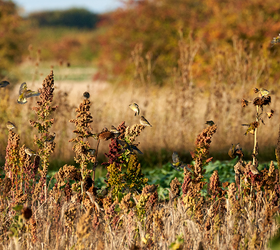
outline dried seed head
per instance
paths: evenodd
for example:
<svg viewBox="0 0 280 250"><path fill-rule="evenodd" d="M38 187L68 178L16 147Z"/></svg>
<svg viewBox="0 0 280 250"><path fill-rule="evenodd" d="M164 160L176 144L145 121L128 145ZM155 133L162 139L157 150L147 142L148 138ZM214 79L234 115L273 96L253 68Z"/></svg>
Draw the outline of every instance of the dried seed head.
<svg viewBox="0 0 280 250"><path fill-rule="evenodd" d="M24 219L29 220L30 219L32 215L32 211L31 208L27 207L26 207L21 210L23 211L21 211L24 218Z"/></svg>
<svg viewBox="0 0 280 250"><path fill-rule="evenodd" d="M256 106L260 106L269 105L271 102L271 97L269 96L261 96L263 97L258 97L254 99L253 104Z"/></svg>

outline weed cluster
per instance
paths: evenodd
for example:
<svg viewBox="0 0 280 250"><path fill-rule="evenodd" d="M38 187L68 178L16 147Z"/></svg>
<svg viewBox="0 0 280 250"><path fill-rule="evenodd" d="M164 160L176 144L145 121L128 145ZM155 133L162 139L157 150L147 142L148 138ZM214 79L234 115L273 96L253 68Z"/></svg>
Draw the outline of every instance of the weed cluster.
<svg viewBox="0 0 280 250"><path fill-rule="evenodd" d="M235 167L235 183L221 182L218 172L214 171L208 183L205 178L206 165L213 159L209 155L210 144L219 127L212 121L208 121L205 129L197 136L192 154L193 164L187 165L180 161L178 154L174 152L172 165L178 170L183 169L185 178L182 183L176 178L170 181L169 200L159 200L157 184L148 185L148 180L143 174L136 154L141 154L136 141L143 133L154 128L142 114L143 112L135 102L132 106L139 123L129 126L122 122L117 128L113 126L109 129L105 127L99 132L93 133L90 125L93 121L92 107L89 93L84 93L84 98L76 111L76 118L69 121L75 124L75 137L71 140L75 154L75 160L79 167L65 165L48 181L49 158L55 149L56 134L50 131L54 124L57 106L53 106L54 84L53 71L43 81L43 87L39 89L40 99L34 109L38 118L29 122L39 132L34 137L35 152L20 143L20 135L14 132L16 126L10 122L6 125L9 130L4 170L4 178L0 180L0 249L13 248L29 249L44 246L50 249L163 249L268 249L270 238L276 233L278 228L275 218L279 211L280 191L279 173L272 161L268 169L258 171L258 147L257 132L260 128L260 123L264 123L264 108L272 101L268 90L262 89L254 90L261 95L253 100L256 111L255 120L248 124L247 134L254 134L253 162L243 160L244 154L239 144L231 146L228 154L232 157L239 157ZM107 162L101 163L106 169L106 188L100 189L95 182L95 173L99 145L109 140L109 150L106 154ZM278 140L276 155L279 161L280 144ZM275 111L271 110L267 114L269 119ZM244 108L250 101L242 100ZM88 139L94 137L94 146Z"/></svg>

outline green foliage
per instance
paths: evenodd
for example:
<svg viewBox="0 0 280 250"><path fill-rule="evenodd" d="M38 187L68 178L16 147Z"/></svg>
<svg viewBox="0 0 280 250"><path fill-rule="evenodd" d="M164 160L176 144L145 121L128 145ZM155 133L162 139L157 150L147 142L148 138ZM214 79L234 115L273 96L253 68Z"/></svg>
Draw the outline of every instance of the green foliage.
<svg viewBox="0 0 280 250"><path fill-rule="evenodd" d="M40 27L58 27L81 28L90 29L95 28L98 21L99 20L98 15L87 10L82 8L70 8L72 9L62 10L50 11L46 11L31 13L28 17L31 21L36 22L39 26Z"/></svg>

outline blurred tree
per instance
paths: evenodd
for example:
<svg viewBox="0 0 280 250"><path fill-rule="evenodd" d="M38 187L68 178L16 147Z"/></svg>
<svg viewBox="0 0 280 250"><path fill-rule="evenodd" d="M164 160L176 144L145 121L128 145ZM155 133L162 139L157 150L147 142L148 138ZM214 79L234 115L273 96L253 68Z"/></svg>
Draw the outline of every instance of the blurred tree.
<svg viewBox="0 0 280 250"><path fill-rule="evenodd" d="M0 64L0 77L2 78L8 74L8 70L16 63L20 62L25 49L27 52L27 41L28 33L26 32L27 28L27 22L23 21L23 19L18 14L16 6L12 1L8 1L0 0L0 59L1 57Z"/></svg>
<svg viewBox="0 0 280 250"><path fill-rule="evenodd" d="M183 30L185 34L192 30L195 35L201 38L204 43L204 49L198 52L209 55L203 58L211 59L209 47L212 43L218 45L221 49L232 45L232 36L261 44L265 42L269 43L273 37L279 33L280 27L279 17L280 9L280 2L273 0L246 0L248 1L238 0L235 1L227 0L135 0L126 1L126 6L111 13L104 14L101 18L100 26L107 30L100 37L100 41L102 48L100 60L100 69L104 71L106 76L112 76L120 74L127 74L131 75L132 70L131 53L137 44L141 43L144 62L145 56L149 51L153 62L152 67L154 78L157 82L166 81L166 77L171 76L173 68L177 66L179 55L178 41Z"/></svg>
<svg viewBox="0 0 280 250"><path fill-rule="evenodd" d="M89 11L85 9L79 8L70 8L72 9L64 10L50 11L46 11L31 13L28 18L31 20L36 22L39 26L40 27L53 26L66 27L70 27L90 29L95 28L98 21L98 15Z"/></svg>

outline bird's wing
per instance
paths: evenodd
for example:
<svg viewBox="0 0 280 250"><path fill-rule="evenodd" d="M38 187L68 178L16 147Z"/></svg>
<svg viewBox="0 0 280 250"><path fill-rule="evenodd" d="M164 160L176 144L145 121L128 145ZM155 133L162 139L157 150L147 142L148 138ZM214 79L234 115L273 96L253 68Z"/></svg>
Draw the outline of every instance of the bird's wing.
<svg viewBox="0 0 280 250"><path fill-rule="evenodd" d="M30 90L26 90L28 91L24 91L24 95L27 99L28 98L35 96L39 96L41 94L39 92Z"/></svg>
<svg viewBox="0 0 280 250"><path fill-rule="evenodd" d="M20 87L19 91L19 95L21 95L26 89L27 91L27 86L26 82L23 82Z"/></svg>

